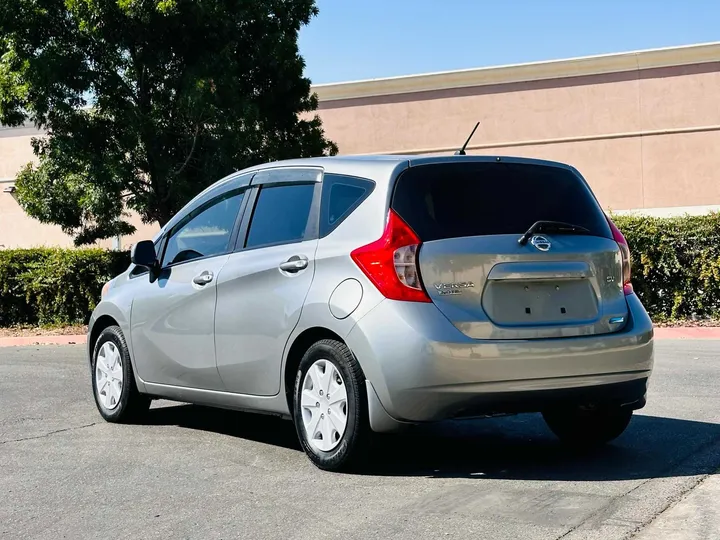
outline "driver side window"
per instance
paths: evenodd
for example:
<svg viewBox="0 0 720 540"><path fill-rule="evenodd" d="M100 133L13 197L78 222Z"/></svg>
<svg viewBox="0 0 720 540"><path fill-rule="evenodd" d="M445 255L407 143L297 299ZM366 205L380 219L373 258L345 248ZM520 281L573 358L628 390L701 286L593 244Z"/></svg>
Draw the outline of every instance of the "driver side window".
<svg viewBox="0 0 720 540"><path fill-rule="evenodd" d="M231 191L192 211L188 216L175 226L169 238L162 260L162 268L197 258L214 256L227 252L229 243L244 195L244 191Z"/></svg>

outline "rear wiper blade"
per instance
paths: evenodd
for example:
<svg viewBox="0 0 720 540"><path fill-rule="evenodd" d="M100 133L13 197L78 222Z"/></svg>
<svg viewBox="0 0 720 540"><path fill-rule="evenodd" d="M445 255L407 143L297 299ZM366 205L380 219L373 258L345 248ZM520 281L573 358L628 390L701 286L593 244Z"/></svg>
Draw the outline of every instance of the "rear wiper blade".
<svg viewBox="0 0 720 540"><path fill-rule="evenodd" d="M535 222L518 240L519 245L525 245L534 234L542 232L553 232L567 234L592 234L587 228L581 226L563 222L555 221L541 221L543 220Z"/></svg>

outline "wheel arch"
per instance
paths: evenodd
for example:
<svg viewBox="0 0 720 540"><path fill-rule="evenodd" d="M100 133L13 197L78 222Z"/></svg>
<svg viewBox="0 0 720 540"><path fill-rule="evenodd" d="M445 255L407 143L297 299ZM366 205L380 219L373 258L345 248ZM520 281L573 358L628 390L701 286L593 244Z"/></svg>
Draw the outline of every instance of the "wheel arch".
<svg viewBox="0 0 720 540"><path fill-rule="evenodd" d="M347 343L341 336L329 329L324 327L312 327L301 332L293 341L289 349L286 359L283 376L285 391L285 395L289 412L292 416L293 406L293 395L296 373L301 360L307 350L316 342L326 339L333 339L345 344Z"/></svg>
<svg viewBox="0 0 720 540"><path fill-rule="evenodd" d="M102 331L111 326L119 326L118 321L110 315L104 314L94 321L90 329L88 340L89 361L92 362L92 355L97 341Z"/></svg>

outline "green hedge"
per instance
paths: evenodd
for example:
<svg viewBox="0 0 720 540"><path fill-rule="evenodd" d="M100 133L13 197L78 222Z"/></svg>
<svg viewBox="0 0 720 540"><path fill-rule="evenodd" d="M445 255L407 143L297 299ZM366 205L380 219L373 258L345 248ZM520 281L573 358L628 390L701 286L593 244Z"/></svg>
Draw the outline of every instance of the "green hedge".
<svg viewBox="0 0 720 540"><path fill-rule="evenodd" d="M633 287L655 321L662 321L680 319L691 319L720 318L720 213L700 216L690 216L675 218L652 218L637 216L613 216L614 221L625 235L631 248L633 263Z"/></svg>
<svg viewBox="0 0 720 540"><path fill-rule="evenodd" d="M100 249L68 249L38 248L34 249L22 249L0 250L0 326L86 323L100 296L101 289L104 283L127 268L129 264L128 252L119 252Z"/></svg>
<svg viewBox="0 0 720 540"><path fill-rule="evenodd" d="M720 213L702 216L665 219L634 216L612 216L630 244L633 260L633 286L655 321L700 318L720 318ZM129 260L128 252L116 252L97 249L41 249L0 250L0 326L23 324L64 324L85 322L98 300L103 283L128 268Z"/></svg>

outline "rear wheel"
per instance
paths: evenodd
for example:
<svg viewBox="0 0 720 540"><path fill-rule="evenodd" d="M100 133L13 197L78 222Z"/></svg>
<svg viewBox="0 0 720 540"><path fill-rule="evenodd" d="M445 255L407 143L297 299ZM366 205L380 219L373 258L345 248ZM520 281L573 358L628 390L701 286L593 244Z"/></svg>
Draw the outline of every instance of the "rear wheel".
<svg viewBox="0 0 720 540"><path fill-rule="evenodd" d="M148 396L139 393L135 381L127 345L121 330L118 326L110 326L102 331L95 345L92 360L92 382L93 392L98 409L102 417L109 422L129 422L135 420L141 416L148 410L151 400Z"/></svg>
<svg viewBox="0 0 720 540"><path fill-rule="evenodd" d="M630 408L617 406L592 409L579 408L545 411L543 416L549 428L561 441L574 447L589 448L603 445L613 440L622 434L629 425L633 412Z"/></svg>
<svg viewBox="0 0 720 540"><path fill-rule="evenodd" d="M312 462L321 469L335 471L348 469L359 464L366 455L370 435L364 374L352 353L344 343L334 340L323 340L312 345L305 354L299 365L294 388L294 420L300 443Z"/></svg>

